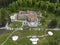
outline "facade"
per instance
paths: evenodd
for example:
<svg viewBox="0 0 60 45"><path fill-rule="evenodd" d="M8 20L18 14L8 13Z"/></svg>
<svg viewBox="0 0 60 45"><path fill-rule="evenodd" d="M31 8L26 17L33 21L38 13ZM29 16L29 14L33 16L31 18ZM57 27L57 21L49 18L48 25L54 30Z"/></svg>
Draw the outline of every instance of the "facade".
<svg viewBox="0 0 60 45"><path fill-rule="evenodd" d="M12 22L15 21L20 21L21 20L24 26L35 27L39 26L38 25L38 22L37 13L33 11L19 11L19 13L15 14L12 16L11 15Z"/></svg>

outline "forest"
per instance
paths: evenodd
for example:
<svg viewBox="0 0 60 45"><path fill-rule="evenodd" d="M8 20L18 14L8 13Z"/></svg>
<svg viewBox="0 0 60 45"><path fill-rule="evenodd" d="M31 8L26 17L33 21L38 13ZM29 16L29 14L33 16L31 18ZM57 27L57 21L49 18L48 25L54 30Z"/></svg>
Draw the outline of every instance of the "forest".
<svg viewBox="0 0 60 45"><path fill-rule="evenodd" d="M56 17L59 17L60 15L60 0L0 0L0 27L4 25L5 24L7 23L5 22L9 22L10 24L10 18L9 18L11 13L19 12L21 10L29 10L40 11L44 12L42 11L50 12L54 14L55 14Z"/></svg>

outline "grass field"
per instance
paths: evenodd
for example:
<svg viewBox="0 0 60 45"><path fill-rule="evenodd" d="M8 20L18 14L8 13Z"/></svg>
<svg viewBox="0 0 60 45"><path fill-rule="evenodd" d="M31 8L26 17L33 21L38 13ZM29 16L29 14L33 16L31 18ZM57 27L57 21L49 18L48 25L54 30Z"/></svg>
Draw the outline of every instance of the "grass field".
<svg viewBox="0 0 60 45"><path fill-rule="evenodd" d="M10 26L10 27L15 28L20 28L22 26L22 22L12 22Z"/></svg>
<svg viewBox="0 0 60 45"><path fill-rule="evenodd" d="M17 31L12 34L12 35L7 41L4 45L33 45L31 41L29 40L30 39L25 36L31 36L36 35L40 36L46 34L47 34L48 31L40 30L41 31L36 30L38 31L30 30L26 31L28 30L26 30L22 30L24 31ZM49 36L41 38L40 37L37 45L60 45L60 31L51 31L55 34L53 36ZM3 40L6 40L7 36L8 36L14 31L9 30L11 31L5 31L5 33L1 34L0 37L0 44L5 41ZM13 36L15 35L19 36L19 39L18 40L14 42L11 37Z"/></svg>

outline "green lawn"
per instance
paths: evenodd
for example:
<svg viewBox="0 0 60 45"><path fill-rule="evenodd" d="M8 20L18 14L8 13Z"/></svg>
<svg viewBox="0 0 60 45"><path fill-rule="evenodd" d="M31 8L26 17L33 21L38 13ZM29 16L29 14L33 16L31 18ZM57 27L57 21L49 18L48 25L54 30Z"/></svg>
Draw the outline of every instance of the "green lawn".
<svg viewBox="0 0 60 45"><path fill-rule="evenodd" d="M48 31L43 30L39 31L29 30L31 31L27 30L22 30L24 31L17 31L13 33L13 34L7 41L4 45L33 45L29 39L30 38L25 37L27 36L31 36L30 35L32 36L35 35L39 35L39 36L47 33ZM51 31L55 34L53 36L49 36L41 38L40 37L37 45L60 45L60 31ZM12 31L6 31L6 32L0 35L0 45L6 38L6 37L12 33ZM19 38L16 42L12 41L11 37L14 36L15 35L19 36Z"/></svg>
<svg viewBox="0 0 60 45"><path fill-rule="evenodd" d="M22 22L12 22L10 26L11 27L16 28L20 28L22 26Z"/></svg>

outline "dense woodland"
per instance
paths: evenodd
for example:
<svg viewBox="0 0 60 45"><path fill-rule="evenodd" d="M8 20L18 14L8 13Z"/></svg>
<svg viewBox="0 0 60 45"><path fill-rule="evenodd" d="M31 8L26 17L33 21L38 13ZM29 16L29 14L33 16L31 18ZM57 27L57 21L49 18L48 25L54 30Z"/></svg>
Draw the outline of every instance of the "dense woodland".
<svg viewBox="0 0 60 45"><path fill-rule="evenodd" d="M15 0L0 0L0 9L2 7L6 7L7 6L14 1L17 1Z"/></svg>
<svg viewBox="0 0 60 45"><path fill-rule="evenodd" d="M10 22L9 14L16 12L18 12L20 10L34 10L37 11L35 10L40 11L40 10L43 11L50 12L54 14L55 14L56 17L60 16L60 0L0 0L0 26L6 23L6 22Z"/></svg>

